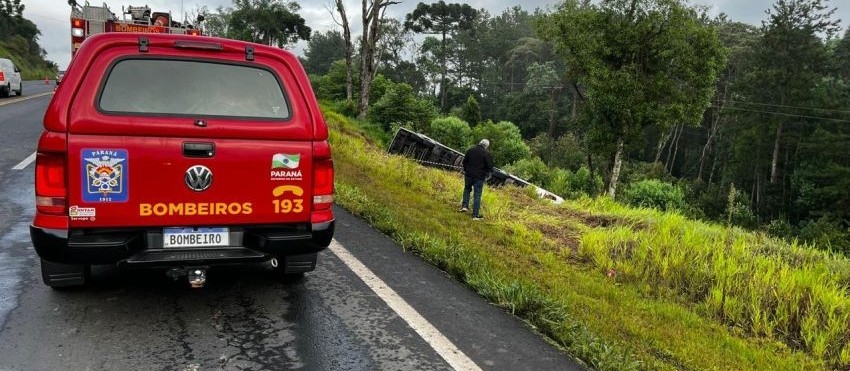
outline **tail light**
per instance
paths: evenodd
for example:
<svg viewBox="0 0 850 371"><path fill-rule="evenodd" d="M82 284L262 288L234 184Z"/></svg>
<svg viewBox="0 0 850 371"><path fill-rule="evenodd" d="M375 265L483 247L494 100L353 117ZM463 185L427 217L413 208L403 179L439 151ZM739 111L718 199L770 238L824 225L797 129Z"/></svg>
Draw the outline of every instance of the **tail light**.
<svg viewBox="0 0 850 371"><path fill-rule="evenodd" d="M5 73L1 71L0 72L0 80L5 80Z"/></svg>
<svg viewBox="0 0 850 371"><path fill-rule="evenodd" d="M326 141L314 142L313 147L313 193L313 207L311 217L311 223L320 223L332 221L334 218L332 209L333 203L334 182L333 175L333 163L331 158L330 147Z"/></svg>
<svg viewBox="0 0 850 371"><path fill-rule="evenodd" d="M84 23L82 19L71 19L72 27L71 31L73 39L74 38L82 38L85 36L85 32Z"/></svg>
<svg viewBox="0 0 850 371"><path fill-rule="evenodd" d="M64 154L38 152L36 160L35 182L36 194L36 208L39 213L54 215L66 215L66 204L67 190L65 182L65 158Z"/></svg>
<svg viewBox="0 0 850 371"><path fill-rule="evenodd" d="M188 35L195 36L199 36L200 34L200 30L196 29L190 29L186 31L187 36Z"/></svg>

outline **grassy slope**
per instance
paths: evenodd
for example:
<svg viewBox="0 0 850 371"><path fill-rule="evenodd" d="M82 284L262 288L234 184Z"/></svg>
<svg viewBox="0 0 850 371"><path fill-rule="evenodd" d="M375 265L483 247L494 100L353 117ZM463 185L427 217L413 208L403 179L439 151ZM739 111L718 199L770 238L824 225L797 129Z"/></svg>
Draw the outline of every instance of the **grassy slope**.
<svg viewBox="0 0 850 371"><path fill-rule="evenodd" d="M23 80L39 80L47 76L51 79L55 79L56 73L50 68L42 63L22 57L23 53L15 43L0 41L0 57L11 59L21 70L21 76Z"/></svg>
<svg viewBox="0 0 850 371"><path fill-rule="evenodd" d="M462 181L458 175L421 167L405 159L386 155L383 150L370 144L361 131L341 115L325 112L332 129L331 139L337 175L337 202L399 241L405 249L410 249L459 278L493 302L518 315L577 358L598 369L811 369L826 367L820 359L804 352L792 350L775 336L747 337L747 328L713 318L709 306L689 299L687 293L663 282L649 282L630 272L615 253L597 254L608 243L636 244L621 235L665 235L653 232L655 220L665 214L624 209L605 201L569 202L560 208L535 199L518 189L486 190L484 197L486 223L472 223L468 217L456 211ZM604 255L621 264L604 262ZM599 236L621 236L620 240Z"/></svg>

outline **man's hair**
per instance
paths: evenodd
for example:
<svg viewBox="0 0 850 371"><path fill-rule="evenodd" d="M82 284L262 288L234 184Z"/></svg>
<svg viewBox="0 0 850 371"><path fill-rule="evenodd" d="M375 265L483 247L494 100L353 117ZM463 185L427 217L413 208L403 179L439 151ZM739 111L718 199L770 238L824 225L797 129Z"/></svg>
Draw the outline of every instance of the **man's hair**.
<svg viewBox="0 0 850 371"><path fill-rule="evenodd" d="M487 139L482 139L479 143L479 145L483 146L484 148L488 148L490 144L490 141Z"/></svg>

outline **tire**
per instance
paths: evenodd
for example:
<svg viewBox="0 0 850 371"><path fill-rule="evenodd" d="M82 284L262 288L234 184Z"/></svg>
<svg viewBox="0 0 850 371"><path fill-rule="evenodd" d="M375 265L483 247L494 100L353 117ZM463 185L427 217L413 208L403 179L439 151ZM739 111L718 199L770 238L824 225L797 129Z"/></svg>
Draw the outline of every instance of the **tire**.
<svg viewBox="0 0 850 371"><path fill-rule="evenodd" d="M21 96L22 94L22 88L23 90L22 81L19 85L19 89L15 92L16 96Z"/></svg>
<svg viewBox="0 0 850 371"><path fill-rule="evenodd" d="M89 266L83 265L64 264L51 262L41 259L41 266L42 278L45 285L55 289L78 287L84 286L89 277Z"/></svg>
<svg viewBox="0 0 850 371"><path fill-rule="evenodd" d="M11 90L11 86L9 85L8 84L5 88L1 89L0 90L0 98L6 98L10 96Z"/></svg>

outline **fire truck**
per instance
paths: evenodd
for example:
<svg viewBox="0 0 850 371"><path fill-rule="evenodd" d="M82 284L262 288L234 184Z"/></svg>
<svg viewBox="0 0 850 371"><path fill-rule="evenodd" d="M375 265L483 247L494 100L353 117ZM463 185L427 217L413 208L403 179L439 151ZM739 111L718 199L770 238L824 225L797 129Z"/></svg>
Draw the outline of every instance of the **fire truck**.
<svg viewBox="0 0 850 371"><path fill-rule="evenodd" d="M91 5L87 2L83 5L78 4L75 0L69 0L68 4L72 7L70 19L71 23L72 58L75 55L81 44L88 37L99 33L112 32L168 33L176 34L201 35L201 30L188 23L174 21L170 12L152 12L149 6L134 6L122 7L121 17L116 16L106 4L98 5ZM203 16L198 16L197 24L203 21Z"/></svg>

